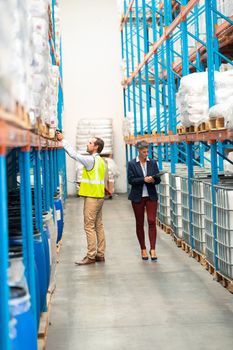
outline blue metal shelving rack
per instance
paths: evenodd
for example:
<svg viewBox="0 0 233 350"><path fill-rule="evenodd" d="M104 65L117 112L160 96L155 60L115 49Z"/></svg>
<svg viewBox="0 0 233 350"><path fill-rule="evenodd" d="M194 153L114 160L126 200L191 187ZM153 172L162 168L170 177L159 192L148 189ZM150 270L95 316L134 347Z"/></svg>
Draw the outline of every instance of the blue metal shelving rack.
<svg viewBox="0 0 233 350"><path fill-rule="evenodd" d="M183 162L187 164L189 179L188 184L189 192L190 222L190 241L193 249L192 222L192 190L191 181L194 165L204 166L205 150L211 148L212 189L215 245L214 249L215 259L215 269L218 270L216 234L216 214L214 186L218 183L218 170L223 170L224 148L233 146L233 140L231 131L207 131L201 134L197 133L182 135L177 134L178 121L179 117L176 104L176 94L178 90L181 77L194 72L201 72L207 69L208 79L209 107L213 106L215 102L214 72L219 70L221 62L233 65L233 57L226 48L233 43L233 17L225 17L217 7L217 0L141 0L124 0L124 12L121 19L122 58L126 63L126 76L122 83L124 90L124 108L125 118L130 111L134 116L134 133L126 139L126 161L133 158L133 146L138 139L145 139L151 144L155 155L158 160L159 168L162 169L163 161L170 161L172 174L176 172L176 165ZM156 110L155 118L151 118L151 106ZM140 122L140 128L136 127Z"/></svg>
<svg viewBox="0 0 233 350"><path fill-rule="evenodd" d="M34 189L34 200L36 220L36 225L38 229L43 230L42 211L47 211L54 208L54 195L62 180L63 196L64 201L67 196L65 154L60 144L55 140L46 139L27 130L14 126L0 117L0 226L0 326L0 349L10 350L9 331L9 323L10 319L9 310L9 290L7 277L8 261L8 206L7 199L8 183L13 188L17 188L17 175L20 174L20 194L22 237L23 237L23 255L25 266L27 280L31 297L32 309L36 320L36 293L34 263L33 228L32 215L32 191L30 175L33 169ZM60 73L59 95L58 110L58 125L60 130L62 123L63 102L62 79L62 60L59 65ZM56 64L56 54L54 50L54 37L50 39L52 61ZM54 34L54 11L55 1L51 0L53 32ZM7 163L7 159L10 159L10 164ZM11 169L9 175L7 169Z"/></svg>

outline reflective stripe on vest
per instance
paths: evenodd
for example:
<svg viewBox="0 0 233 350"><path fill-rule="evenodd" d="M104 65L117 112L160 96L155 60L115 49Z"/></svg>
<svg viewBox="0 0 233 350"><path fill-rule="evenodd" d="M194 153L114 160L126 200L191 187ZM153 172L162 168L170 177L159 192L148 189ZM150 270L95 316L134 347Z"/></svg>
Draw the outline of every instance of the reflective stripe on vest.
<svg viewBox="0 0 233 350"><path fill-rule="evenodd" d="M80 187L79 195L82 196L88 197L103 198L105 194L104 186L104 182L106 167L104 160L98 155L97 155L93 157L95 158L94 168L90 170L86 170L86 168L83 169L82 178L81 182Z"/></svg>

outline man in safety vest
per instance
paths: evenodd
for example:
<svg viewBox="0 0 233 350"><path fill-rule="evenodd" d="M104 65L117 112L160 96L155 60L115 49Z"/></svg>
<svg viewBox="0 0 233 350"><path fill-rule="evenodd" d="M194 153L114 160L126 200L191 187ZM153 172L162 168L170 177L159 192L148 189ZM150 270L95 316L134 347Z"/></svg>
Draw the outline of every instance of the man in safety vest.
<svg viewBox="0 0 233 350"><path fill-rule="evenodd" d="M62 142L65 150L69 156L84 165L80 187L79 195L84 197L84 227L87 239L87 255L79 262L74 263L78 265L85 265L92 264L96 262L105 262L105 236L102 218L102 209L104 201L105 192L105 188L104 184L107 167L105 161L99 156L104 146L104 141L97 137L92 138L87 145L87 151L90 155L82 155L74 151L74 150L63 137L62 133L57 132L57 139Z"/></svg>

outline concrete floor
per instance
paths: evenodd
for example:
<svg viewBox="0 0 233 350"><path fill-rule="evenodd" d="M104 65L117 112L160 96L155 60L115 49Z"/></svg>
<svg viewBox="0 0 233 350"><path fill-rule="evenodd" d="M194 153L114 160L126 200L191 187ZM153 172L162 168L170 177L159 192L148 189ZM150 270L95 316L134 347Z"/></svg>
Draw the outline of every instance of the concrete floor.
<svg viewBox="0 0 233 350"><path fill-rule="evenodd" d="M81 258L85 255L86 240L83 229L82 218L82 199L73 198L68 200L66 208L64 241L57 271L57 288L52 302L51 323L49 330L46 350L137 350L147 349L168 350L220 350L231 349L233 345L233 296L219 284L215 282L205 269L181 250L176 247L169 236L160 231L157 244L158 262L142 261L140 257L140 251L136 240L134 219L130 203L125 196L121 195L105 201L104 208L104 219L107 241L106 263L80 267L74 266L74 261Z"/></svg>

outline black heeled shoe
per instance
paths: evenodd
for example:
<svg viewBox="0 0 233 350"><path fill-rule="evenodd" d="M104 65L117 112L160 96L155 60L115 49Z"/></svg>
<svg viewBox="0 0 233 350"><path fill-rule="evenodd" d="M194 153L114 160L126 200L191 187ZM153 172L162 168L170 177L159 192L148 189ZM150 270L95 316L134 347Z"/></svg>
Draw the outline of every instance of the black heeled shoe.
<svg viewBox="0 0 233 350"><path fill-rule="evenodd" d="M155 256L153 256L151 255L151 251L150 249L149 253L152 261L157 261L158 258L157 257L155 252Z"/></svg>
<svg viewBox="0 0 233 350"><path fill-rule="evenodd" d="M142 250L141 252L141 256L142 260L148 260L148 256L143 256L142 254Z"/></svg>

